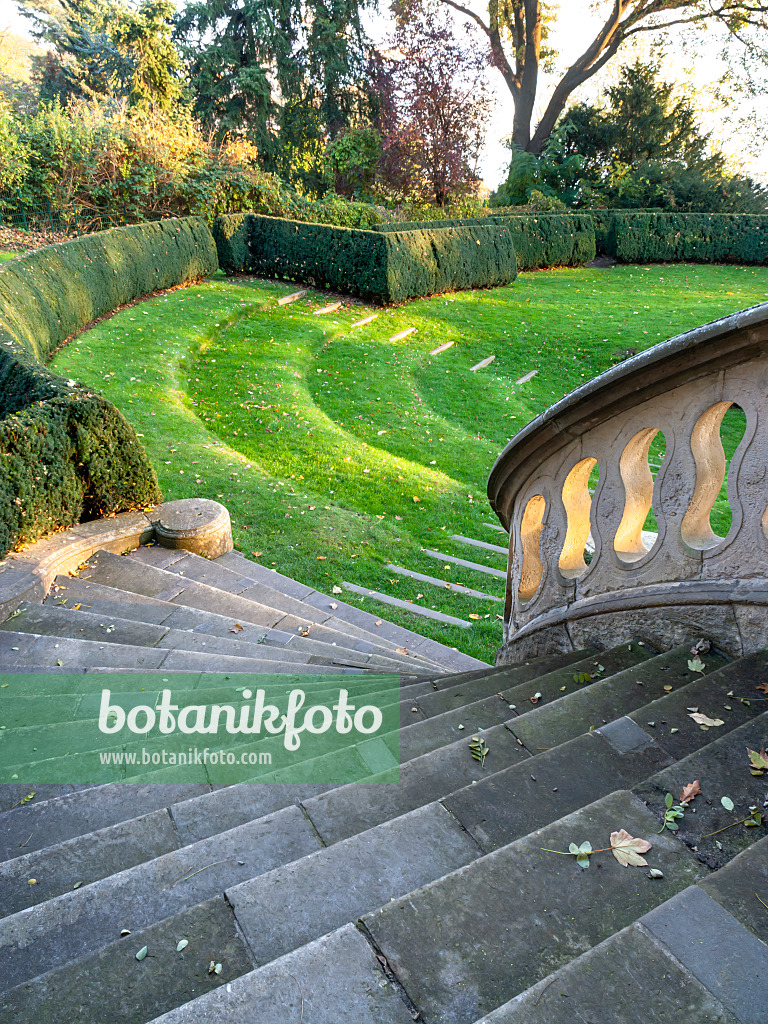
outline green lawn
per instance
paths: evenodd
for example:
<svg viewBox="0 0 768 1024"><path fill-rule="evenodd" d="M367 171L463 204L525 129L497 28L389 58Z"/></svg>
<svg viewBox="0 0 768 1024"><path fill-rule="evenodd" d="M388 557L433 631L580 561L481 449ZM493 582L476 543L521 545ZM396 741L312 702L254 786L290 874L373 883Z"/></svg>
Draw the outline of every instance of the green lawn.
<svg viewBox="0 0 768 1024"><path fill-rule="evenodd" d="M8 251L0 251L0 262L11 260L16 257L19 253Z"/></svg>
<svg viewBox="0 0 768 1024"><path fill-rule="evenodd" d="M500 596L504 581L427 557L425 547L504 569L504 556L451 541L451 533L499 543L485 495L487 474L502 446L534 415L632 350L642 350L675 333L763 300L768 292L768 268L616 266L610 270L556 270L523 275L510 287L440 296L385 310L347 302L335 314L312 315L328 298L316 292L281 308L275 300L293 289L278 283L217 279L127 308L75 340L55 358L55 369L93 385L121 408L143 438L167 498L205 496L220 499L232 513L236 546L247 555L328 593L346 579L474 622L470 630L439 625L365 601L364 606L490 661L500 642L502 606L401 577L384 567L388 562ZM739 435L738 412L723 432L728 451ZM722 502L712 523L722 532L727 528L729 509ZM468 367L491 354L496 362L473 374ZM428 351L448 340L454 347L432 358ZM359 328L350 324L375 312L378 318ZM416 331L398 342L388 339L411 326ZM539 371L527 384L514 384L533 369Z"/></svg>

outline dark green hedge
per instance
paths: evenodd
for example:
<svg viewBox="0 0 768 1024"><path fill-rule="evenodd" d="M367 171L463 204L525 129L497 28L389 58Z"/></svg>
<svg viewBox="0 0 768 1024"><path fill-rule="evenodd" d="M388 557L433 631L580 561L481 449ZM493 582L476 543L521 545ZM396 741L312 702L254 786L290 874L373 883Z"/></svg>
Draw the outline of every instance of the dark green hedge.
<svg viewBox="0 0 768 1024"><path fill-rule="evenodd" d="M558 213L524 214L505 213L481 218L397 223L377 225L374 230L388 233L393 231L434 229L440 227L463 227L475 229L480 226L491 224L504 224L510 228L515 246L519 271L524 271L559 266L580 266L595 258L595 228L591 215L579 213L562 214Z"/></svg>
<svg viewBox="0 0 768 1024"><path fill-rule="evenodd" d="M385 303L447 291L506 284L515 279L517 270L513 237L508 225L499 223L417 230L384 232L359 230L250 215L232 215L218 219L214 227L220 263L225 269L304 282Z"/></svg>
<svg viewBox="0 0 768 1024"><path fill-rule="evenodd" d="M620 211L600 211L597 217L602 223L600 234L603 251L623 263L680 262L768 264L768 216L760 215L683 213Z"/></svg>
<svg viewBox="0 0 768 1024"><path fill-rule="evenodd" d="M15 545L86 519L161 501L156 475L133 429L114 406L77 383L60 378L42 365L63 341L91 321L140 296L210 274L217 269L216 249L210 232L202 219L190 218L115 229L47 247L11 261L0 270L0 555Z"/></svg>

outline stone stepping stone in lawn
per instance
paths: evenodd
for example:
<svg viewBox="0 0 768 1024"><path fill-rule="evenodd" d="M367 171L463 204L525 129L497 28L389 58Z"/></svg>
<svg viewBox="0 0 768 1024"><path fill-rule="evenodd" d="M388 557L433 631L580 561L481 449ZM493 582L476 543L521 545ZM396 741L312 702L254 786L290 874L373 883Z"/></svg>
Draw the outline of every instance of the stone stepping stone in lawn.
<svg viewBox="0 0 768 1024"><path fill-rule="evenodd" d="M507 548L459 535L452 535L451 540L485 549L486 550L498 552L507 555Z"/></svg>
<svg viewBox="0 0 768 1024"><path fill-rule="evenodd" d="M445 554L428 549L422 549L423 553L430 557L459 565L463 567L478 571L501 578L506 579L507 572L484 565L465 560L455 556Z"/></svg>
<svg viewBox="0 0 768 1024"><path fill-rule="evenodd" d="M341 307L342 303L340 301L338 302L329 304L321 308L313 310L313 315L318 315L331 313L336 311Z"/></svg>
<svg viewBox="0 0 768 1024"><path fill-rule="evenodd" d="M379 314L373 314L366 317L351 324L350 327L356 327L365 325L371 322L377 318Z"/></svg>
<svg viewBox="0 0 768 1024"><path fill-rule="evenodd" d="M528 373L514 382L513 386L515 386L529 382L533 377L537 375L538 371L534 370Z"/></svg>
<svg viewBox="0 0 768 1024"><path fill-rule="evenodd" d="M456 625L465 628L470 628L473 624L468 621L461 619L427 608L372 590L344 581L343 586L352 592L372 598L383 603L452 625Z"/></svg>
<svg viewBox="0 0 768 1024"><path fill-rule="evenodd" d="M278 299L278 304L280 306L292 303L307 294L306 290L300 290Z"/></svg>
<svg viewBox="0 0 768 1024"><path fill-rule="evenodd" d="M508 531L504 529L504 527L499 524L483 523L482 525L495 531L501 533L508 534Z"/></svg>
<svg viewBox="0 0 768 1024"><path fill-rule="evenodd" d="M480 369L484 368L490 365L495 359L495 355L490 355L492 356L487 357L471 367L470 368L470 372L476 371Z"/></svg>
<svg viewBox="0 0 768 1024"><path fill-rule="evenodd" d="M416 331L416 327L410 327L406 329L395 334L388 339L391 342L397 341L402 339L408 336Z"/></svg>
<svg viewBox="0 0 768 1024"><path fill-rule="evenodd" d="M429 355L436 355L441 353L449 349L454 345L454 341L449 341L434 349L429 352Z"/></svg>
<svg viewBox="0 0 768 1024"><path fill-rule="evenodd" d="M504 598L478 591L460 584L450 582L391 564L387 564L385 568L393 572L403 575L421 582L428 583L450 590L456 593L475 598L497 601L503 601Z"/></svg>

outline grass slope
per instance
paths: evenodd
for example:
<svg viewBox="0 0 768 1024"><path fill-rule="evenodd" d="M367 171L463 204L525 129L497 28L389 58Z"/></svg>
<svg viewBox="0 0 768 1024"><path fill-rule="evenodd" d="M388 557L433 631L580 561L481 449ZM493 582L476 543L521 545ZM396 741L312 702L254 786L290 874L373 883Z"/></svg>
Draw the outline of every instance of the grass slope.
<svg viewBox="0 0 768 1024"><path fill-rule="evenodd" d="M494 522L484 497L487 474L500 449L525 423L561 396L622 358L628 349L640 351L677 332L763 300L768 290L768 268L674 266L546 271L520 277L514 286L430 298L385 311L347 302L333 314L312 315L328 298L315 292L290 305L278 306L276 299L292 290L278 283L221 279L168 293L122 311L73 341L54 361L57 371L88 382L121 408L143 438L167 499L205 495L223 501L232 514L236 546L249 556L328 593L345 579L473 622L471 630L439 624L366 601L363 606L489 661L501 642L501 605L404 578L385 568L387 562L502 597L504 580L427 557L422 547L504 569L505 556L451 541L453 533L504 545L504 537L483 524ZM733 451L741 430L738 412L724 430L726 451ZM724 533L731 511L722 500L712 524ZM473 374L469 367L493 353L496 362ZM432 358L429 351L448 340L454 347ZM660 438L650 461L657 464L664 445ZM411 326L417 330L399 341L391 337ZM352 328L351 324L376 312L370 324ZM528 383L515 384L532 370L539 371Z"/></svg>

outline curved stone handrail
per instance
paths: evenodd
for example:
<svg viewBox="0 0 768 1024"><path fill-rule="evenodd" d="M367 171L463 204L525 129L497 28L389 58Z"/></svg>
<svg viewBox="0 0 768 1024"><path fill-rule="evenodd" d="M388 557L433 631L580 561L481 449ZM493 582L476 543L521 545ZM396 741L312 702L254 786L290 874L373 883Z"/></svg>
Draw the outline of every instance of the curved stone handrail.
<svg viewBox="0 0 768 1024"><path fill-rule="evenodd" d="M767 302L686 332L618 365L569 394L530 423L509 442L492 469L488 484L489 501L510 535L502 660L579 647L588 642L607 644L640 632L665 648L703 631L734 653L745 653L768 644L768 307ZM733 520L726 538L717 537L710 525L710 513L724 481L726 462L720 438L720 422L732 404L745 412L746 429L729 465L727 489ZM667 444L655 480L648 463L648 450L659 431ZM643 529L651 507L659 527L656 537ZM596 466L600 473L592 495L588 483Z"/></svg>

